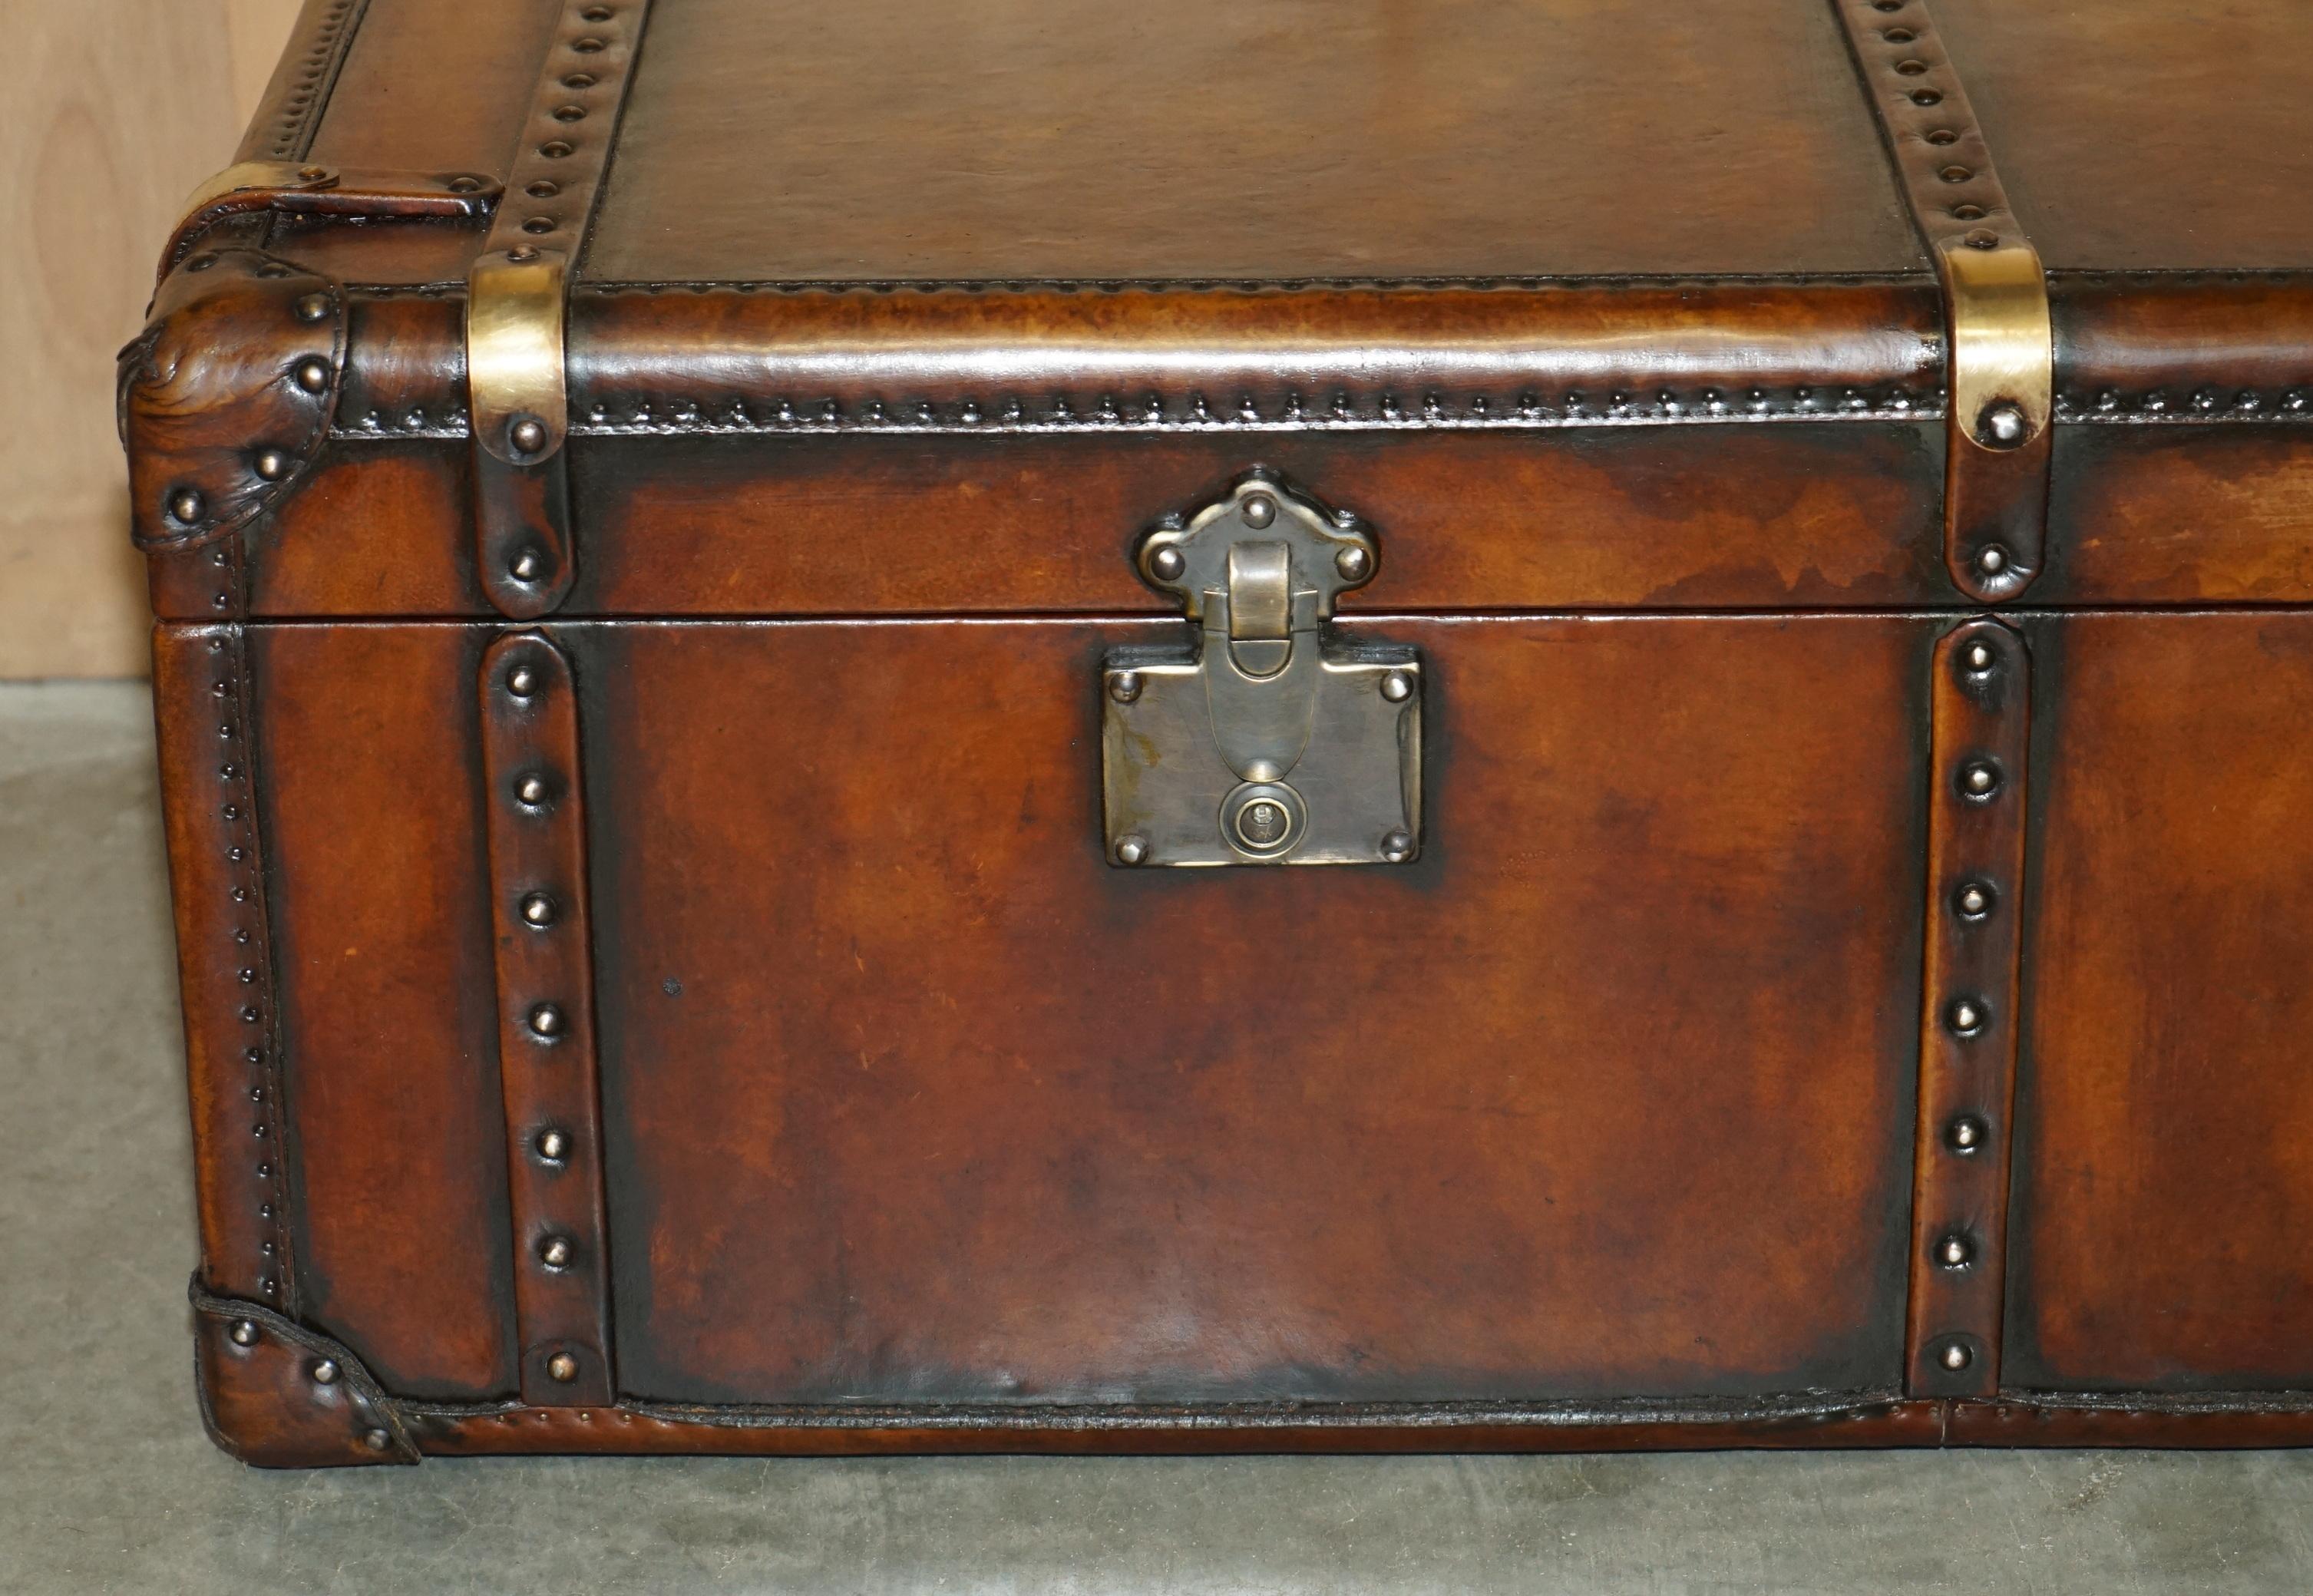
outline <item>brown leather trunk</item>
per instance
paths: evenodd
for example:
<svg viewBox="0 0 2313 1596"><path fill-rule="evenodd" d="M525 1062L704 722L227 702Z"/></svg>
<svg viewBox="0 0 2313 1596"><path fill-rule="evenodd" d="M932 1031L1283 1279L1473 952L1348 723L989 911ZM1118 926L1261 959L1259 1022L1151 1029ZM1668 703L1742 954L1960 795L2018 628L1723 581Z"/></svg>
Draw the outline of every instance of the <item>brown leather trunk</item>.
<svg viewBox="0 0 2313 1596"><path fill-rule="evenodd" d="M2025 8L1983 0L1424 0L1403 5L732 0L314 0L237 165L191 205L122 378L136 537L147 551L204 1246L193 1292L203 1403L220 1445L256 1463L304 1465L504 1451L1271 1451L1996 1444L2291 1444L2313 1439L2313 11L2286 0Z"/></svg>

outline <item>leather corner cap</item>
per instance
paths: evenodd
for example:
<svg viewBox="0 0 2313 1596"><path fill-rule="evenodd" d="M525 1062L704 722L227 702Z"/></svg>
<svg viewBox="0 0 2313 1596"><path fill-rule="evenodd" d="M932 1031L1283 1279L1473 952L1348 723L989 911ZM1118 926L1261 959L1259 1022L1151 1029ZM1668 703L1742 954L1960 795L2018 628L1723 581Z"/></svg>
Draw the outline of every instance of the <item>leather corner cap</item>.
<svg viewBox="0 0 2313 1596"><path fill-rule="evenodd" d="M257 1304L210 1296L195 1280L190 1294L196 1319L196 1362L204 1424L221 1449L244 1462L267 1468L311 1468L418 1462L421 1457L383 1390L345 1347Z"/></svg>
<svg viewBox="0 0 2313 1596"><path fill-rule="evenodd" d="M197 545L236 531L261 513L303 475L325 439L346 361L346 296L335 283L254 251L223 250L194 254L164 279L145 330L119 356L119 424L129 459L132 535L147 550Z"/></svg>

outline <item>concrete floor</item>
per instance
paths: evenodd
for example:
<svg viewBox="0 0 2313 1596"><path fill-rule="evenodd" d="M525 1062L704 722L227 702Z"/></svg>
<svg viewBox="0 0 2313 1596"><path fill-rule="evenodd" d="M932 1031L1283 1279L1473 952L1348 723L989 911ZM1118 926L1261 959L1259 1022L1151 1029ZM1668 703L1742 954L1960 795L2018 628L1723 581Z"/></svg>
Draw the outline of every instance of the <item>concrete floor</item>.
<svg viewBox="0 0 2313 1596"><path fill-rule="evenodd" d="M1611 1458L1162 1460L487 1460L300 1475L249 1470L210 1448L195 1415L183 1282L194 1256L173 977L146 700L136 686L57 684L0 688L0 1592L2304 1592L2313 1588L2313 1453L1736 1454Z"/></svg>

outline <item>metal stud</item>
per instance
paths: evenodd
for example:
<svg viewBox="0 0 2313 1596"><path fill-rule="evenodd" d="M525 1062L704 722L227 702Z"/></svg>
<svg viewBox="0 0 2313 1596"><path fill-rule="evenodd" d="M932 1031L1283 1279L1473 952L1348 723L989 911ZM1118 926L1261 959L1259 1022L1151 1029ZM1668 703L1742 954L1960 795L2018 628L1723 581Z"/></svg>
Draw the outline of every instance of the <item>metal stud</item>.
<svg viewBox="0 0 2313 1596"><path fill-rule="evenodd" d="M287 475L290 468L289 457L285 452L275 448L265 448L257 452L252 460L252 469L260 479L269 481L278 481Z"/></svg>
<svg viewBox="0 0 2313 1596"><path fill-rule="evenodd" d="M245 1318L235 1321L229 1329L229 1337L234 1345L246 1348L256 1345L261 1336L259 1327L253 1321Z"/></svg>
<svg viewBox="0 0 2313 1596"><path fill-rule="evenodd" d="M508 674L506 679L506 688L510 695L519 700L528 700L537 690L537 674L529 665L516 665Z"/></svg>
<svg viewBox="0 0 2313 1596"><path fill-rule="evenodd" d="M557 918L557 906L553 899L545 892L533 892L524 895L520 901L519 913L525 924L537 929L543 929L551 926Z"/></svg>
<svg viewBox="0 0 2313 1596"><path fill-rule="evenodd" d="M569 1139L565 1133L558 1130L550 1129L540 1133L532 1144L540 1160L551 1164L558 1164L566 1160L569 1151Z"/></svg>
<svg viewBox="0 0 2313 1596"><path fill-rule="evenodd" d="M1141 695L1144 685L1143 678L1137 672L1127 671L1118 673L1110 678L1108 690L1112 699L1118 703L1132 703Z"/></svg>
<svg viewBox="0 0 2313 1596"><path fill-rule="evenodd" d="M527 1024L533 1035L541 1038L552 1038L560 1035L564 1027L564 1018L558 1007L550 1003L541 1003L532 1008L528 1016Z"/></svg>
<svg viewBox="0 0 2313 1596"><path fill-rule="evenodd" d="M1960 787L1964 795L1974 800L1987 799L1996 794L2001 783L2001 773L1997 764L1986 758L1967 763L1963 768L1960 776Z"/></svg>
<svg viewBox="0 0 2313 1596"><path fill-rule="evenodd" d="M1277 507L1274 500L1267 495L1256 493L1246 498L1241 505L1240 515L1246 525L1257 530L1268 527L1274 520Z"/></svg>
<svg viewBox="0 0 2313 1596"><path fill-rule="evenodd" d="M550 797L550 789L545 780L536 772L525 774L518 780L514 789L517 799L525 807L537 807L545 804Z"/></svg>
<svg viewBox="0 0 2313 1596"><path fill-rule="evenodd" d="M1974 1261L1975 1248L1972 1239L1963 1232L1954 1231L1939 1239L1934 1250L1935 1262L1946 1270L1963 1270Z"/></svg>
<svg viewBox="0 0 2313 1596"><path fill-rule="evenodd" d="M333 1385L340 1379L341 1369L333 1360L323 1358L313 1364L310 1371L312 1381L317 1384L326 1386Z"/></svg>
<svg viewBox="0 0 2313 1596"><path fill-rule="evenodd" d="M1989 674L1997 665L2000 657L1998 650L1986 641L1980 639L1971 642L1964 651L1963 659L1967 671L1978 675Z"/></svg>
<svg viewBox="0 0 2313 1596"><path fill-rule="evenodd" d="M548 1360L546 1369L550 1378L559 1383L570 1383L576 1379L578 1372L577 1360L567 1352L556 1354Z"/></svg>
<svg viewBox="0 0 2313 1596"><path fill-rule="evenodd" d="M1371 554L1364 547L1350 546L1337 551L1334 562L1338 572L1343 579L1351 582L1359 582L1365 579L1370 572L1372 566Z"/></svg>
<svg viewBox="0 0 2313 1596"><path fill-rule="evenodd" d="M1148 851L1146 839L1137 834L1129 834L1119 839L1114 846L1114 855L1119 863L1128 866L1138 866L1147 858Z"/></svg>
<svg viewBox="0 0 2313 1596"><path fill-rule="evenodd" d="M366 1448L374 1451L383 1452L390 1447L391 1439L390 1433L383 1428L371 1427L364 1432L363 1442Z"/></svg>
<svg viewBox="0 0 2313 1596"><path fill-rule="evenodd" d="M313 293L300 297L295 305L295 313L299 319L307 322L317 322L326 320L331 313L332 303L329 295L323 293Z"/></svg>
<svg viewBox="0 0 2313 1596"><path fill-rule="evenodd" d="M1948 1027L1957 1036L1971 1037L1982 1032L1987 1021L1985 1009L1979 1000L1970 997L1962 997L1954 1000L1947 1008L1946 1018Z"/></svg>
<svg viewBox="0 0 2313 1596"><path fill-rule="evenodd" d="M1394 703L1402 703L1410 698L1413 692L1413 683L1409 673L1394 670L1385 674L1380 682L1379 691L1385 701Z"/></svg>
<svg viewBox="0 0 2313 1596"><path fill-rule="evenodd" d="M1156 551L1149 558L1148 566L1153 574L1160 579L1169 581L1176 579L1182 575L1185 568L1185 558L1177 548L1167 546Z"/></svg>
<svg viewBox="0 0 2313 1596"><path fill-rule="evenodd" d="M2029 429L2028 420L2020 407L2010 401L2002 401L1987 407L1978 419L1978 435L1981 441L1993 448L2012 449L2025 442ZM1988 554L1992 551L1988 546L1984 552Z"/></svg>
<svg viewBox="0 0 2313 1596"><path fill-rule="evenodd" d="M2007 568L2009 557L2004 548L1998 543L1991 543L1983 546L1978 552L1975 562L1979 570L1988 576L1996 576Z"/></svg>
<svg viewBox="0 0 2313 1596"><path fill-rule="evenodd" d="M1410 833L1401 829L1389 832L1381 841L1379 851L1383 859L1391 863L1403 863L1412 856L1413 850L1413 839Z"/></svg>
<svg viewBox="0 0 2313 1596"><path fill-rule="evenodd" d="M296 363L293 374L297 385L311 393L320 394L329 388L331 372L329 362L317 357L310 357Z"/></svg>
<svg viewBox="0 0 2313 1596"><path fill-rule="evenodd" d="M1955 895L1954 903L1957 913L1964 920L1973 921L1983 920L1990 913L1995 900L1994 891L1985 883L1974 879L1963 884Z"/></svg>
<svg viewBox="0 0 2313 1596"><path fill-rule="evenodd" d="M523 417L514 423L510 430L510 440L516 450L525 454L535 454L544 447L548 439L547 429L541 421L532 417Z"/></svg>
<svg viewBox="0 0 2313 1596"><path fill-rule="evenodd" d="M171 497L169 502L170 513L178 522L189 525L200 519L206 507L205 497L196 489L186 488L176 490Z"/></svg>
<svg viewBox="0 0 2313 1596"><path fill-rule="evenodd" d="M1971 1115L1962 1115L1955 1117L1946 1126L1944 1136L1946 1146L1961 1156L1971 1156L1982 1150L1988 1141L1988 1127L1982 1119Z"/></svg>
<svg viewBox="0 0 2313 1596"><path fill-rule="evenodd" d="M559 1236L550 1236L540 1245L539 1255L541 1262L550 1269L560 1271L568 1268L575 1259L575 1249L568 1239Z"/></svg>
<svg viewBox="0 0 2313 1596"><path fill-rule="evenodd" d="M535 548L525 547L518 551L509 562L508 572L515 580L526 583L537 580L543 573L545 561Z"/></svg>
<svg viewBox="0 0 2313 1596"><path fill-rule="evenodd" d="M1956 1373L1963 1371L1970 1366L1974 1360L1972 1352L1964 1342L1955 1339L1946 1343L1937 1356L1937 1362L1947 1371Z"/></svg>

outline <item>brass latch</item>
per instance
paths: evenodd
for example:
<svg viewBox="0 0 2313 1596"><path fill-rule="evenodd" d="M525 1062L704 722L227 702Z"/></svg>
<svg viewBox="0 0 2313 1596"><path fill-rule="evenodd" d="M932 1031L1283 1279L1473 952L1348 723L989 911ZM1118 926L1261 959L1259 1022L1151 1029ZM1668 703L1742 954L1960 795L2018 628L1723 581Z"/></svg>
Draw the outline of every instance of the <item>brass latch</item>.
<svg viewBox="0 0 2313 1596"><path fill-rule="evenodd" d="M1121 866L1406 863L1420 849L1421 664L1412 648L1341 642L1329 634L1336 596L1372 579L1378 560L1375 534L1353 516L1332 512L1265 472L1253 472L1189 517L1169 517L1139 540L1134 560L1144 580L1177 598L1198 632L1192 647L1115 648L1104 661L1104 788L1108 857Z"/></svg>

